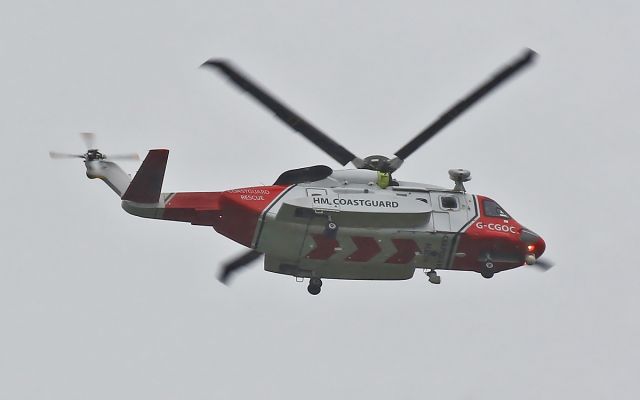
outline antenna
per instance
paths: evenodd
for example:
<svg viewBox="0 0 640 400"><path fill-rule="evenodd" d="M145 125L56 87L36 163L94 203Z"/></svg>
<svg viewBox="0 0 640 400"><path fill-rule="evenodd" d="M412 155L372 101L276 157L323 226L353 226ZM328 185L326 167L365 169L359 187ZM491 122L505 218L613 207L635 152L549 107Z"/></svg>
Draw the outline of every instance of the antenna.
<svg viewBox="0 0 640 400"><path fill-rule="evenodd" d="M453 189L454 191L463 192L467 192L463 184L463 183L471 180L471 175L470 171L463 169L451 169L448 171L450 179L454 181L455 185Z"/></svg>

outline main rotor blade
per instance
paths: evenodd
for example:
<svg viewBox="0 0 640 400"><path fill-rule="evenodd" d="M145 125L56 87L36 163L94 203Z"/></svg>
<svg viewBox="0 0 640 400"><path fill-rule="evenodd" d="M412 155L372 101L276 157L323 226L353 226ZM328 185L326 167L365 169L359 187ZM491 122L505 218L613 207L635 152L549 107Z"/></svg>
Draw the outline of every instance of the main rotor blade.
<svg viewBox="0 0 640 400"><path fill-rule="evenodd" d="M225 60L210 59L201 66L208 66L218 70L239 87L251 95L258 101L270 110L282 121L293 129L301 134L332 157L342 165L344 165L358 158L352 153L315 127L292 110L242 74L231 64Z"/></svg>
<svg viewBox="0 0 640 400"><path fill-rule="evenodd" d="M543 258L536 260L536 262L532 265L535 267L544 272L545 272L552 268L555 264L553 261Z"/></svg>
<svg viewBox="0 0 640 400"><path fill-rule="evenodd" d="M251 250L225 264L224 264L218 277L219 281L225 284L227 284L229 277L237 270L242 268L246 266L260 257L262 253L255 250Z"/></svg>
<svg viewBox="0 0 640 400"><path fill-rule="evenodd" d="M404 160L461 114L489 93L524 67L531 63L537 54L532 49L526 49L525 53L513 62L503 68L491 78L464 98L458 101L457 103L421 132L412 140L394 154L401 160Z"/></svg>

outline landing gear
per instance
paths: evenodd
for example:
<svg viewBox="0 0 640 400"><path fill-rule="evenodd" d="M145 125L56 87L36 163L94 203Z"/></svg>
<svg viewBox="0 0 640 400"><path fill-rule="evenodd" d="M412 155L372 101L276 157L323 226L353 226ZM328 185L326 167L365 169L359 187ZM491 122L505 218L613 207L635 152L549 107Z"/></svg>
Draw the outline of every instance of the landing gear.
<svg viewBox="0 0 640 400"><path fill-rule="evenodd" d="M308 292L313 295L317 295L319 294L321 290L322 282L320 278L315 278L315 277L310 279L308 287Z"/></svg>
<svg viewBox="0 0 640 400"><path fill-rule="evenodd" d="M329 218L324 230L324 235L330 238L335 238L337 234L338 229L338 225Z"/></svg>
<svg viewBox="0 0 640 400"><path fill-rule="evenodd" d="M437 276L437 272L434 270L433 269L428 271L425 268L425 273L427 276L430 283L435 284L440 284L441 282L441 278L438 274Z"/></svg>
<svg viewBox="0 0 640 400"><path fill-rule="evenodd" d="M492 278L495 272L494 270L494 266L490 253L486 253L484 260L484 267L480 272L483 277L487 279L488 279Z"/></svg>
<svg viewBox="0 0 640 400"><path fill-rule="evenodd" d="M489 279L493 277L494 276L494 272L492 271L482 271L481 274L484 278Z"/></svg>
<svg viewBox="0 0 640 400"><path fill-rule="evenodd" d="M494 264L489 260L488 259L485 263L485 267L481 274L484 278L489 279L493 277L494 276L494 272L493 270Z"/></svg>

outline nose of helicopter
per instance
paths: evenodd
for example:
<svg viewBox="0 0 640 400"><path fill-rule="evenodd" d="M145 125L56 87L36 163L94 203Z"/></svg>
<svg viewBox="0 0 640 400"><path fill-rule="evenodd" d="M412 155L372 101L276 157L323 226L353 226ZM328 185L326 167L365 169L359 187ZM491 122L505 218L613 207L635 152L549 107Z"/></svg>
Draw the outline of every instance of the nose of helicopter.
<svg viewBox="0 0 640 400"><path fill-rule="evenodd" d="M536 258L539 258L544 252L546 248L546 244L542 237L534 232L523 228L520 239L524 242L526 246L526 250L527 254L534 254Z"/></svg>
<svg viewBox="0 0 640 400"><path fill-rule="evenodd" d="M538 236L538 239L534 245L534 253L536 256L536 258L539 258L544 252L546 248L546 244L542 237Z"/></svg>

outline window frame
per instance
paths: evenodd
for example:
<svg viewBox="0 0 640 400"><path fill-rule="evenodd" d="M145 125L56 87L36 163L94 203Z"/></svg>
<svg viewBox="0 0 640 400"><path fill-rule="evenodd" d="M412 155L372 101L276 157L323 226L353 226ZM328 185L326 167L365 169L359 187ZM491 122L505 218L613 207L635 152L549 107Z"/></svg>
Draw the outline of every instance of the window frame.
<svg viewBox="0 0 640 400"><path fill-rule="evenodd" d="M505 220L511 220L512 218L508 212L501 206L495 201L491 199L485 198L483 202L482 207L483 215L490 218L499 218ZM504 215L492 215L488 212L487 211L487 204L490 204L488 203L492 203L494 206L495 204L496 214L498 214L497 210L501 210Z"/></svg>
<svg viewBox="0 0 640 400"><path fill-rule="evenodd" d="M449 194L444 194L439 196L439 204L441 209L444 210L451 211L455 211L460 210L460 202L457 196ZM452 208L453 207L446 207L443 202L444 197L445 198L451 198L455 200L455 202L456 206Z"/></svg>

